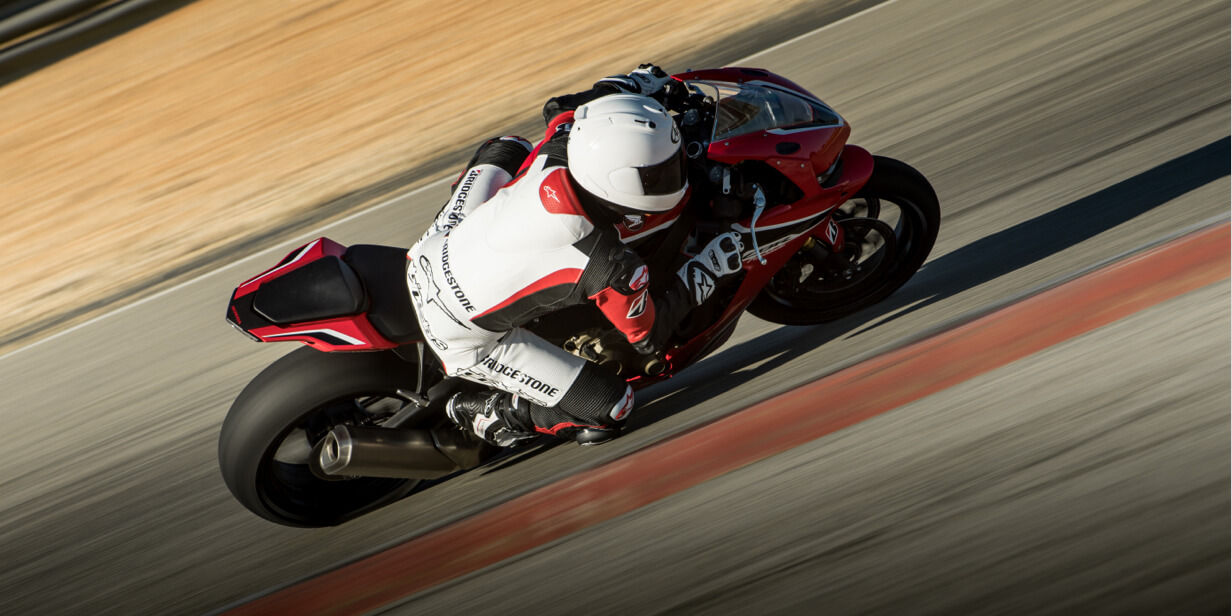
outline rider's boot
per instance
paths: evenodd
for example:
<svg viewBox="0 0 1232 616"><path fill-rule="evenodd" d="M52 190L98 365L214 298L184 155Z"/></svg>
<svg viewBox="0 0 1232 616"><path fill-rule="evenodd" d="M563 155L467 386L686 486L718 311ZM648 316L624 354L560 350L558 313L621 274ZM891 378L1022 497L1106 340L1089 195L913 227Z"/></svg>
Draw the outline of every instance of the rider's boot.
<svg viewBox="0 0 1232 616"><path fill-rule="evenodd" d="M457 393L447 402L446 413L450 420L461 428L471 431L486 442L503 447L511 446L521 441L539 436L529 427L529 404L506 392L490 391Z"/></svg>

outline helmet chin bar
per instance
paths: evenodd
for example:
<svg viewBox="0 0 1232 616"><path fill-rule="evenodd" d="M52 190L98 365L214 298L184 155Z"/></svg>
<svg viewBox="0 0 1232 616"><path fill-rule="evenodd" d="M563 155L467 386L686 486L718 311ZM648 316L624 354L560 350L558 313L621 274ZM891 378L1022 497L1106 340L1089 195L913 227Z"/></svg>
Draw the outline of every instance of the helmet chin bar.
<svg viewBox="0 0 1232 616"><path fill-rule="evenodd" d="M624 216L636 216L641 217L649 215L649 213L622 206L607 200L587 190L575 181L574 187L583 208L592 218L613 224L619 223Z"/></svg>
<svg viewBox="0 0 1232 616"><path fill-rule="evenodd" d="M640 220L660 212L647 211L620 205L588 191L578 183L574 181L574 187L577 195L587 213L596 218L613 224L620 222L623 217L628 216L638 217ZM686 181L681 197L683 199L688 187ZM662 211L671 211L671 207Z"/></svg>

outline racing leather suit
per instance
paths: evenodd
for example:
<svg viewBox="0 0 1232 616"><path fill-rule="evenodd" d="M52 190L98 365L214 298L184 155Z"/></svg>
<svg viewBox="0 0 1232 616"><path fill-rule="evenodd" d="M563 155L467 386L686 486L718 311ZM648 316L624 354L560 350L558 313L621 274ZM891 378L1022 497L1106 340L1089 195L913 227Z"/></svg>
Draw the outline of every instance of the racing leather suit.
<svg viewBox="0 0 1232 616"><path fill-rule="evenodd" d="M657 322L656 303L649 293L649 271L637 255L623 244L614 226L622 217L604 209L574 185L566 168L565 150L570 109L608 92L605 86L591 91L550 100L544 111L550 115L548 138L531 153L527 142L507 136L483 144L459 179L450 198L428 231L408 252L408 286L424 335L448 373L516 395L505 418L518 429L567 437L584 428L611 429L623 423L633 406L633 391L620 376L552 344L522 327L533 319L571 305L592 301L629 341L643 347L666 326Z"/></svg>

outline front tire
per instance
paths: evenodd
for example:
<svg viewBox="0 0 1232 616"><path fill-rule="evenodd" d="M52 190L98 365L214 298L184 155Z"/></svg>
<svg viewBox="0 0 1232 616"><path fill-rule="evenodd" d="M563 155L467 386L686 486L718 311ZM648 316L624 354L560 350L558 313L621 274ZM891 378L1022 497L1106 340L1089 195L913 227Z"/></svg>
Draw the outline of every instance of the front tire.
<svg viewBox="0 0 1232 616"><path fill-rule="evenodd" d="M903 285L921 266L934 245L939 228L940 210L936 194L925 177L905 162L875 155L873 175L859 193L835 212L834 221L844 228L847 243L844 259L838 263L818 246L802 249L771 280L749 307L749 313L769 322L791 325L810 325L836 320L881 301Z"/></svg>
<svg viewBox="0 0 1232 616"><path fill-rule="evenodd" d="M277 360L254 378L235 400L223 423L218 446L219 462L225 484L239 502L252 512L272 522L290 526L315 527L336 525L400 499L416 487L417 480L360 477L329 481L314 476L308 464L308 455L334 424L374 425L399 405L398 389L414 390L417 366L389 352L327 353L303 346Z"/></svg>

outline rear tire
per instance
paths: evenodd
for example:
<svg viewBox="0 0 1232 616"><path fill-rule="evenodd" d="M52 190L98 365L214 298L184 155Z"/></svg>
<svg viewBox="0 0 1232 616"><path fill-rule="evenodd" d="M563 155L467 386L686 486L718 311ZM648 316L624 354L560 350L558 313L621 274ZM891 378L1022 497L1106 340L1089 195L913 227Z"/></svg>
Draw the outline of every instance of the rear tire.
<svg viewBox="0 0 1232 616"><path fill-rule="evenodd" d="M765 287L747 310L754 316L773 323L792 325L810 325L836 320L881 301L907 282L921 266L935 243L940 221L940 208L935 192L925 177L907 164L890 158L876 156L873 174L861 191L834 214L834 220L843 227L848 239L872 245L881 239L882 245L871 250L855 245L851 264L857 272L846 277L815 274L822 266L815 253L802 249ZM893 233L893 242L882 240L882 235Z"/></svg>
<svg viewBox="0 0 1232 616"><path fill-rule="evenodd" d="M254 378L235 400L223 423L218 446L219 462L225 484L240 503L254 513L270 521L289 526L316 527L336 525L400 499L416 487L417 480L362 477L329 481L314 476L307 463L308 452L335 423L360 423L369 420L373 405L393 406L399 388L414 390L416 379L416 366L389 352L327 353L303 346L277 360Z"/></svg>

